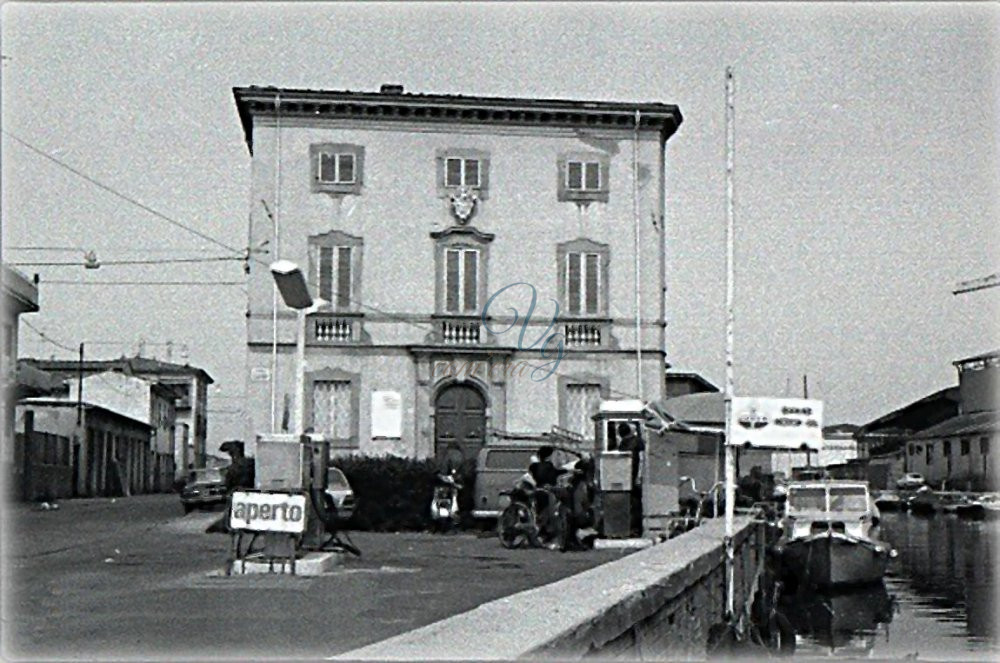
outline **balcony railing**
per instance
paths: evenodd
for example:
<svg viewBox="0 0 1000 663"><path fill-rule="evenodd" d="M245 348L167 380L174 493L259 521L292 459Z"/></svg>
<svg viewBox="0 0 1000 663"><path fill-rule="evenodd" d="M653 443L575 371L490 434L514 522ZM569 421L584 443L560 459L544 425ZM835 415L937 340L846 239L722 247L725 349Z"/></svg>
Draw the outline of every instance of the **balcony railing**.
<svg viewBox="0 0 1000 663"><path fill-rule="evenodd" d="M481 318L477 316L469 318L456 317L452 318L446 318L439 320L440 337L442 342L448 344L479 344L483 336Z"/></svg>
<svg viewBox="0 0 1000 663"><path fill-rule="evenodd" d="M310 344L343 344L360 342L362 318L359 314L345 314L322 312L310 315L307 324L307 339Z"/></svg>
<svg viewBox="0 0 1000 663"><path fill-rule="evenodd" d="M608 327L610 323L606 320L564 320L562 324L565 347L570 348L603 347L608 345L609 339Z"/></svg>

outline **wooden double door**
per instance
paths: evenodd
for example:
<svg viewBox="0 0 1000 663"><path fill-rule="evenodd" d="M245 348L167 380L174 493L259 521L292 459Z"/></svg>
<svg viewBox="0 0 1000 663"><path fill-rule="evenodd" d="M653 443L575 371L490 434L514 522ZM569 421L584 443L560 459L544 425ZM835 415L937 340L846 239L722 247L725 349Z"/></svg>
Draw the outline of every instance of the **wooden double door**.
<svg viewBox="0 0 1000 663"><path fill-rule="evenodd" d="M486 423L486 400L479 390L467 384L454 384L444 388L438 393L435 403L435 457L442 470L457 468L466 460L475 459L485 443Z"/></svg>

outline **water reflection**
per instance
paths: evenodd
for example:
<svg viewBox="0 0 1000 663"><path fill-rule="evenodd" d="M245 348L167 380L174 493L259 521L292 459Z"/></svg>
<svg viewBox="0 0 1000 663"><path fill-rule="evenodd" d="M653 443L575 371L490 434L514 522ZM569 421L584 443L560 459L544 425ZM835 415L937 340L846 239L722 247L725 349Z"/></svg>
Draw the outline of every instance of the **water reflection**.
<svg viewBox="0 0 1000 663"><path fill-rule="evenodd" d="M880 625L891 623L894 612L894 603L883 582L876 585L847 591L822 593L807 592L782 599L776 607L777 612L786 620L796 637L785 643L784 650L788 653L820 650L849 657L867 656L873 652L880 630Z"/></svg>
<svg viewBox="0 0 1000 663"><path fill-rule="evenodd" d="M890 568L890 574L902 580L912 593L915 611L939 621L950 622L963 626L969 637L978 640L996 640L995 598L996 592L995 559L1000 523L967 521L953 516L940 514L929 517L923 517L905 514L885 514L882 525L882 536L898 550L898 556Z"/></svg>
<svg viewBox="0 0 1000 663"><path fill-rule="evenodd" d="M943 514L926 517L903 513L888 513L883 515L879 537L897 549L898 556L892 561L885 582L869 588L831 594L808 594L782 598L775 607L784 627L784 651L794 651L797 657L822 656L928 659L995 660L999 651L996 614L996 555L1000 538L1000 522L974 522Z"/></svg>

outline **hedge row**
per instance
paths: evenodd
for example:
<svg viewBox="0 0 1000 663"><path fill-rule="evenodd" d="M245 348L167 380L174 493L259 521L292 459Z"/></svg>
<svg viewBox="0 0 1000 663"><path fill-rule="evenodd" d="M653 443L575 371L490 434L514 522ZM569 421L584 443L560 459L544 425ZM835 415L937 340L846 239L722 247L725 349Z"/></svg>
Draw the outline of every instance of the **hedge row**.
<svg viewBox="0 0 1000 663"><path fill-rule="evenodd" d="M434 459L420 460L390 456L375 457L354 455L335 459L332 463L343 471L352 487L357 505L349 525L354 529L369 531L385 531L423 530L431 528L430 506L439 465ZM458 480L464 485L459 494L459 507L463 515L463 524L471 525L471 511L473 504L475 469L475 459L469 459L460 468Z"/></svg>

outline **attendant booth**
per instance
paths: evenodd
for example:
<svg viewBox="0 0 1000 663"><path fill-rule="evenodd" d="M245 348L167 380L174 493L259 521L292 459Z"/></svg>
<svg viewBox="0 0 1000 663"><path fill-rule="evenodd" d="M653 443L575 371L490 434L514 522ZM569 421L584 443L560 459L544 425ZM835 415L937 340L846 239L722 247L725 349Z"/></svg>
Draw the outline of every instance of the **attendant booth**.
<svg viewBox="0 0 1000 663"><path fill-rule="evenodd" d="M601 507L601 535L607 538L629 538L668 531L670 522L678 513L678 491L677 448L667 440L660 422L650 423L656 417L641 400L607 400L601 402L598 412L594 417L596 481Z"/></svg>

